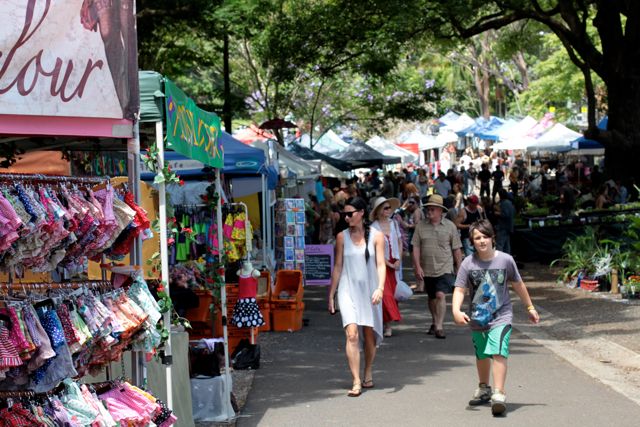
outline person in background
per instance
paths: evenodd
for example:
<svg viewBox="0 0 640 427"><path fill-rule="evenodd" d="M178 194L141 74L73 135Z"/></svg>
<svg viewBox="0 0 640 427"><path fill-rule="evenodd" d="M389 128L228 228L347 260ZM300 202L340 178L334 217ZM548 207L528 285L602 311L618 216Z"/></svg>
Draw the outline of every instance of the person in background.
<svg viewBox="0 0 640 427"><path fill-rule="evenodd" d="M504 173L501 169L501 165L496 165L495 169L491 176L492 176L493 181L492 198L495 202L495 197L503 187Z"/></svg>
<svg viewBox="0 0 640 427"><path fill-rule="evenodd" d="M423 218L423 214L420 208L421 203L419 197L416 196L406 201L399 210L400 214L396 216L396 219L401 228L401 231L403 235L403 249L411 254L413 251L412 240L416 225L420 223ZM416 279L416 283L410 287L416 292L424 292L424 281Z"/></svg>
<svg viewBox="0 0 640 427"><path fill-rule="evenodd" d="M464 198L461 185L460 183L456 183L453 185L452 192L454 201L453 208L455 212L456 215L463 206L463 200Z"/></svg>
<svg viewBox="0 0 640 427"><path fill-rule="evenodd" d="M595 209L606 209L611 206L611 202L608 196L608 189L607 185L603 184L604 185L601 185L598 191L598 194L595 201Z"/></svg>
<svg viewBox="0 0 640 427"><path fill-rule="evenodd" d="M390 198L395 196L395 186L394 182L393 173L390 171L385 175L381 191L381 196L383 197Z"/></svg>
<svg viewBox="0 0 640 427"><path fill-rule="evenodd" d="M335 260L328 300L328 310L330 314L336 314L335 298L336 292L346 338L346 354L352 377L352 386L348 393L351 398L361 396L362 388L374 388L373 375L373 365L377 347L383 339L381 302L383 297L386 278L386 265L384 257L384 237L379 231L372 229L365 223L367 203L360 197L348 199L342 212L349 226L337 236L335 250ZM361 380L360 369L360 348L364 348L364 381Z"/></svg>
<svg viewBox="0 0 640 427"><path fill-rule="evenodd" d="M317 206L317 200L314 195L309 194L310 200L304 200L305 212L305 244L311 244L317 239L317 235L315 231L317 223L320 217L319 210ZM295 198L303 198L296 194Z"/></svg>
<svg viewBox="0 0 640 427"><path fill-rule="evenodd" d="M320 204L320 215L318 227L319 229L319 244L331 244L335 243L335 231L337 220L335 216L330 203L329 204L326 200Z"/></svg>
<svg viewBox="0 0 640 427"><path fill-rule="evenodd" d="M371 227L381 232L384 236L385 241L384 252L386 267L386 279L382 304L383 313L384 337L391 337L392 333L391 322L397 322L401 321L401 316L395 296L397 282L401 279L400 275L401 271L401 253L402 245L400 231L398 225L392 218L394 212L400 205L400 201L395 198L378 197L374 202L370 215Z"/></svg>
<svg viewBox="0 0 640 427"><path fill-rule="evenodd" d="M490 197L490 188L491 174L486 163L482 163L480 171L477 176L480 182L480 197L482 198L483 196Z"/></svg>
<svg viewBox="0 0 640 427"><path fill-rule="evenodd" d="M434 189L435 193L440 195L443 197L447 197L452 188L450 181L447 178L444 172L440 171L438 175L438 179L434 183Z"/></svg>
<svg viewBox="0 0 640 427"><path fill-rule="evenodd" d="M443 328L446 307L445 294L451 292L455 272L461 263L461 250L462 246L456 226L443 215L447 210L443 203L443 197L437 194L431 196L425 206L427 210L426 221L422 221L417 225L412 239L414 270L417 279L423 281L428 295L428 305L432 319L432 323L427 333L434 334L436 338L442 339L446 338Z"/></svg>
<svg viewBox="0 0 640 427"><path fill-rule="evenodd" d="M482 405L490 402L492 414L496 416L506 413L506 401L505 384L507 372L507 360L509 356L509 341L512 328L513 309L509 293L509 283L526 308L530 322L535 324L539 323L539 316L533 305L526 287L519 273L516 263L510 255L494 249L494 229L486 219L473 224L469 231L474 245L475 254L466 258L461 264L456 278L452 303L452 313L456 325L470 325L475 351L479 385L468 405L473 406ZM460 311L467 289L470 293L470 314ZM492 369L493 371L493 390L489 384Z"/></svg>
<svg viewBox="0 0 640 427"><path fill-rule="evenodd" d="M419 196L422 200L422 198L427 196L429 188L429 180L426 174L426 172L423 168L419 168L418 171L417 184L419 192Z"/></svg>
<svg viewBox="0 0 640 427"><path fill-rule="evenodd" d="M402 201L406 201L414 197L419 197L419 191L415 184L409 182L405 184L402 194Z"/></svg>
<svg viewBox="0 0 640 427"><path fill-rule="evenodd" d="M308 201L305 201L305 208L307 204L312 214L306 217L306 226L308 231L306 233L311 236L310 243L315 244L319 243L320 221L320 204L317 197L313 194L309 193L308 196ZM311 221L311 224L308 223Z"/></svg>
<svg viewBox="0 0 640 427"><path fill-rule="evenodd" d="M496 206L495 213L497 224L496 229L497 233L496 238L496 249L505 253L511 254L511 236L514 232L515 208L512 202L511 195L503 188L499 193L500 201Z"/></svg>
<svg viewBox="0 0 640 427"><path fill-rule="evenodd" d="M514 166L515 167L512 167L509 173L508 180L509 178L509 189L515 199L516 196L517 198L519 186L518 185L519 176L519 172L518 168Z"/></svg>
<svg viewBox="0 0 640 427"><path fill-rule="evenodd" d="M617 191L616 196L614 200L616 204L626 204L628 199L629 194L626 186L624 186L621 180L617 179L615 182L616 187Z"/></svg>
<svg viewBox="0 0 640 427"><path fill-rule="evenodd" d="M465 257L473 254L473 248L469 234L469 229L471 225L482 218L484 213L482 207L479 206L480 201L477 195L472 195L467 198L467 205L459 211L454 222L460 233L461 243L462 243Z"/></svg>

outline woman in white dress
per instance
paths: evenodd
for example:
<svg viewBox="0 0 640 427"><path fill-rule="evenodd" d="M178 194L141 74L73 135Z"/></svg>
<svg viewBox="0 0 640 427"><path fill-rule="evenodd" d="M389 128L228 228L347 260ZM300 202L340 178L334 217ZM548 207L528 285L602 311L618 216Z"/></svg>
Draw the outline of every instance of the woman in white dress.
<svg viewBox="0 0 640 427"><path fill-rule="evenodd" d="M356 197L348 199L342 213L349 227L336 236L336 253L328 304L328 309L331 314L335 314L334 298L337 290L339 307L346 336L346 354L353 381L352 387L347 394L352 397L360 396L362 388L370 388L374 386L372 372L376 349L382 340L382 314L381 303L384 291L386 272L386 265L384 255L384 239L383 234L365 224L367 203L362 199ZM360 348L364 348L364 382L360 376Z"/></svg>

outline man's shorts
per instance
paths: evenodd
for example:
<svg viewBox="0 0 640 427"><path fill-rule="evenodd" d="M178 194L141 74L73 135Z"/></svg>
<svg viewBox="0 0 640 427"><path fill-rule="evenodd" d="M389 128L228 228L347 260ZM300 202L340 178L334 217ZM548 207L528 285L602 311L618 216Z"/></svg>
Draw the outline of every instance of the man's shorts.
<svg viewBox="0 0 640 427"><path fill-rule="evenodd" d="M487 331L472 331L472 338L477 359L484 359L493 357L495 355L499 355L508 358L509 354L509 343L512 327L510 324L506 324L497 326Z"/></svg>
<svg viewBox="0 0 640 427"><path fill-rule="evenodd" d="M428 295L429 299L436 299L436 292L441 292L446 294L452 292L453 285L455 281L455 276L452 274L443 274L445 275L434 277L424 277L425 289Z"/></svg>

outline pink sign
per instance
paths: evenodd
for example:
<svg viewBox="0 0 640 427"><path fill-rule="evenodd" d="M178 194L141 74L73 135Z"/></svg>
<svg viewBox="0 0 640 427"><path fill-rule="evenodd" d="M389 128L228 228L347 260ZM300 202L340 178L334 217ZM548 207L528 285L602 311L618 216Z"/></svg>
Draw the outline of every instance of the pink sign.
<svg viewBox="0 0 640 427"><path fill-rule="evenodd" d="M334 261L334 245L305 245L305 285L330 285Z"/></svg>
<svg viewBox="0 0 640 427"><path fill-rule="evenodd" d="M73 135L117 136L128 131L121 128L123 119L132 122L139 109L135 13L133 0L113 0L102 2L83 0L54 1L50 0L6 0L0 9L0 80L0 133L34 134L43 133L55 135L64 133L51 122L51 118L90 118L95 122L75 124L80 128L66 134ZM39 119L26 121L23 128L16 124L15 116L47 117L48 122L41 131L38 126ZM99 129L102 124L116 128ZM98 124L94 134L90 128ZM65 129L70 123L62 123Z"/></svg>

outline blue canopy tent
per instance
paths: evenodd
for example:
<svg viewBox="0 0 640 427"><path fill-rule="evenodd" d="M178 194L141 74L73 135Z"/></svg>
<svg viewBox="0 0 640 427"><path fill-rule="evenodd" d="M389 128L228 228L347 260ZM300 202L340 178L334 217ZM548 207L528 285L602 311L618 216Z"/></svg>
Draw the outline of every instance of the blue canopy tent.
<svg viewBox="0 0 640 427"><path fill-rule="evenodd" d="M595 155L604 154L604 146L598 142L594 140L581 136L572 142L571 146L573 150L579 150L578 154L593 154ZM600 121L597 126L600 130L606 130L608 123L608 116L604 116Z"/></svg>
<svg viewBox="0 0 640 427"><path fill-rule="evenodd" d="M482 117L477 118L474 124L466 128L456 132L460 136L467 136L469 135L481 138L480 134L499 127L505 122L498 117L492 116L488 120Z"/></svg>
<svg viewBox="0 0 640 427"><path fill-rule="evenodd" d="M481 139L496 141L500 140L502 135L504 134L512 128L519 122L513 119L508 119L502 123L498 123L498 121L493 122L493 125L490 121L486 128L474 135Z"/></svg>
<svg viewBox="0 0 640 427"><path fill-rule="evenodd" d="M224 166L222 173L235 176L242 175L252 176L259 175L267 175L268 189L274 190L277 182L277 172L274 167L266 167L264 151L246 145L234 138L228 133L221 131L219 138L220 144L223 148L224 152ZM196 160L193 160L176 152L165 152L165 161L169 163L172 169L183 179L192 179L204 177L211 172L211 168ZM141 179L147 181L153 180L155 175L151 172L141 172Z"/></svg>

